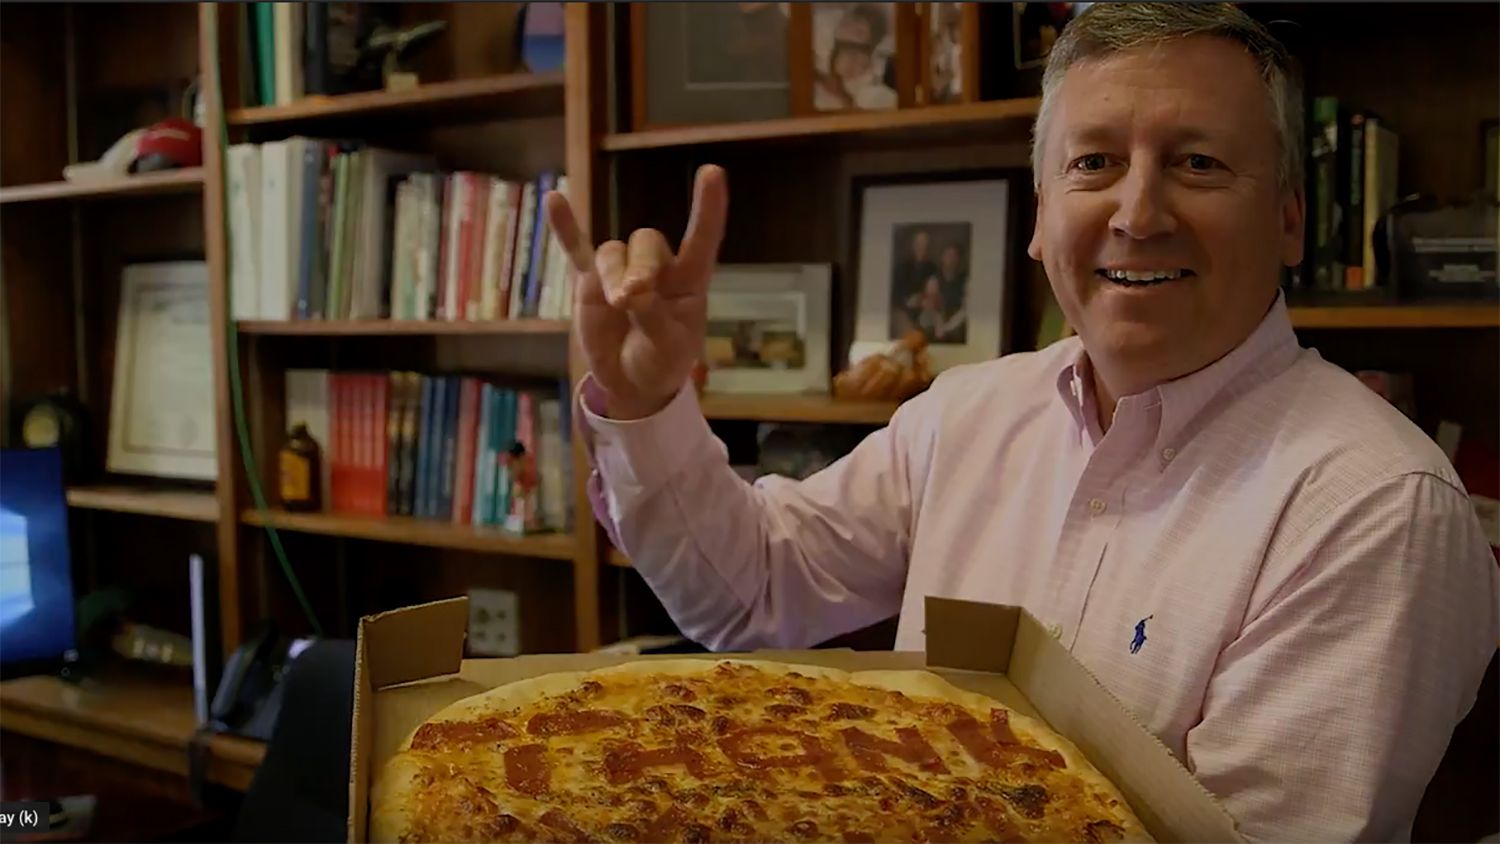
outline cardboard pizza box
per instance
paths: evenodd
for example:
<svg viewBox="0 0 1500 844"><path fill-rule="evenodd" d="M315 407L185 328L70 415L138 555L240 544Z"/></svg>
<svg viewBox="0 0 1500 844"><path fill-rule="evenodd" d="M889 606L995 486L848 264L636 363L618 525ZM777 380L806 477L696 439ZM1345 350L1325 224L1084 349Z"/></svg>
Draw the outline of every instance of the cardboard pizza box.
<svg viewBox="0 0 1500 844"><path fill-rule="evenodd" d="M962 688L987 695L1022 713L1040 718L1075 743L1090 761L1117 786L1157 841L1243 841L1231 816L1176 758L1030 614L1016 607L928 597L926 604L927 652L762 651L740 654L702 654L704 659L738 656L833 667L852 671L882 669L926 669ZM414 729L448 704L509 682L558 671L590 670L642 659L683 659L694 655L648 656L599 653L524 656L504 659L463 659L467 598L456 598L363 617L358 634L350 780L349 842L366 842L370 787L374 775Z"/></svg>

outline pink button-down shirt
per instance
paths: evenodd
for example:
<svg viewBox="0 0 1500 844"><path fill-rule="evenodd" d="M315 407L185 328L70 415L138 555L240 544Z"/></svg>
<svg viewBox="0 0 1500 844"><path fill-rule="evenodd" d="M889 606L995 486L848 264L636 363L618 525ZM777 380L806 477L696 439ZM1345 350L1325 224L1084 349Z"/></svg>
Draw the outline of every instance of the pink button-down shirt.
<svg viewBox="0 0 1500 844"><path fill-rule="evenodd" d="M597 515L686 634L713 648L804 647L900 613L897 649L923 648L923 597L934 595L1022 605L1043 621L1223 801L1248 836L1275 839L1389 839L1407 836L1422 794L1500 639L1500 575L1460 481L1436 445L1380 397L1297 341L1281 300L1236 350L1200 372L1120 400L1109 431L1100 432L1084 351L1076 337L1041 350L948 371L842 460L803 482L769 476L749 485L734 473L687 386L663 412L642 421L618 422L600 417L586 380L581 418L596 472L590 484Z"/></svg>

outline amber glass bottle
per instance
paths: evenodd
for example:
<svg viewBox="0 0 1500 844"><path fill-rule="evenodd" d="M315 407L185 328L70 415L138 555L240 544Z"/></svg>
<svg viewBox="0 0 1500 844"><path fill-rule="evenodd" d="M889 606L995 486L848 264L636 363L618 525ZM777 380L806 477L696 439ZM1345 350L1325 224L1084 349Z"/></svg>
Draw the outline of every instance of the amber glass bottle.
<svg viewBox="0 0 1500 844"><path fill-rule="evenodd" d="M315 511L321 508L320 472L320 455L318 443L308 434L305 424L299 423L294 427L279 454L279 496L283 507L290 511Z"/></svg>

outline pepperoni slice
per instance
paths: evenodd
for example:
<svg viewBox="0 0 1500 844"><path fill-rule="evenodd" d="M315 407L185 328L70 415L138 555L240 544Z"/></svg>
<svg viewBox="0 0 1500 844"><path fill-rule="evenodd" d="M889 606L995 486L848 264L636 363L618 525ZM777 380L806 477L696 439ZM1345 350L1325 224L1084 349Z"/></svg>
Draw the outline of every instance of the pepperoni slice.
<svg viewBox="0 0 1500 844"><path fill-rule="evenodd" d="M948 773L948 768L937 753L916 728L907 727L897 728L898 741L893 741L875 736L857 727L848 727L840 731L846 745L857 762L867 771L883 771L887 769L884 756L889 755L935 773Z"/></svg>
<svg viewBox="0 0 1500 844"><path fill-rule="evenodd" d="M729 734L718 739L718 744L725 755L741 766L754 769L801 767L814 767L828 782L838 782L846 776L835 759L815 736L780 727L756 727ZM743 746L758 736L782 736L793 739L802 746L804 753L778 756L765 756L755 753Z"/></svg>
<svg viewBox="0 0 1500 844"><path fill-rule="evenodd" d="M707 770L702 754L691 747L679 746L647 749L635 742L622 742L611 746L604 752L603 765L607 781L612 785L618 785L636 780L647 768L675 765L684 765L689 773L700 780L706 778Z"/></svg>

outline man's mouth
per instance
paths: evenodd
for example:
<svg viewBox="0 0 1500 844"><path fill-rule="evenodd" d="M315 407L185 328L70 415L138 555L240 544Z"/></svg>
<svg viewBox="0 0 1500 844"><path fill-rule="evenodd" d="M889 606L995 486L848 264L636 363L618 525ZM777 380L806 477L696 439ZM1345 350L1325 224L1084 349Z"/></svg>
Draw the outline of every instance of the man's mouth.
<svg viewBox="0 0 1500 844"><path fill-rule="evenodd" d="M1162 284L1166 282L1191 277L1195 274L1190 269L1163 269L1117 270L1098 268L1095 274L1110 282L1125 287L1148 287Z"/></svg>

